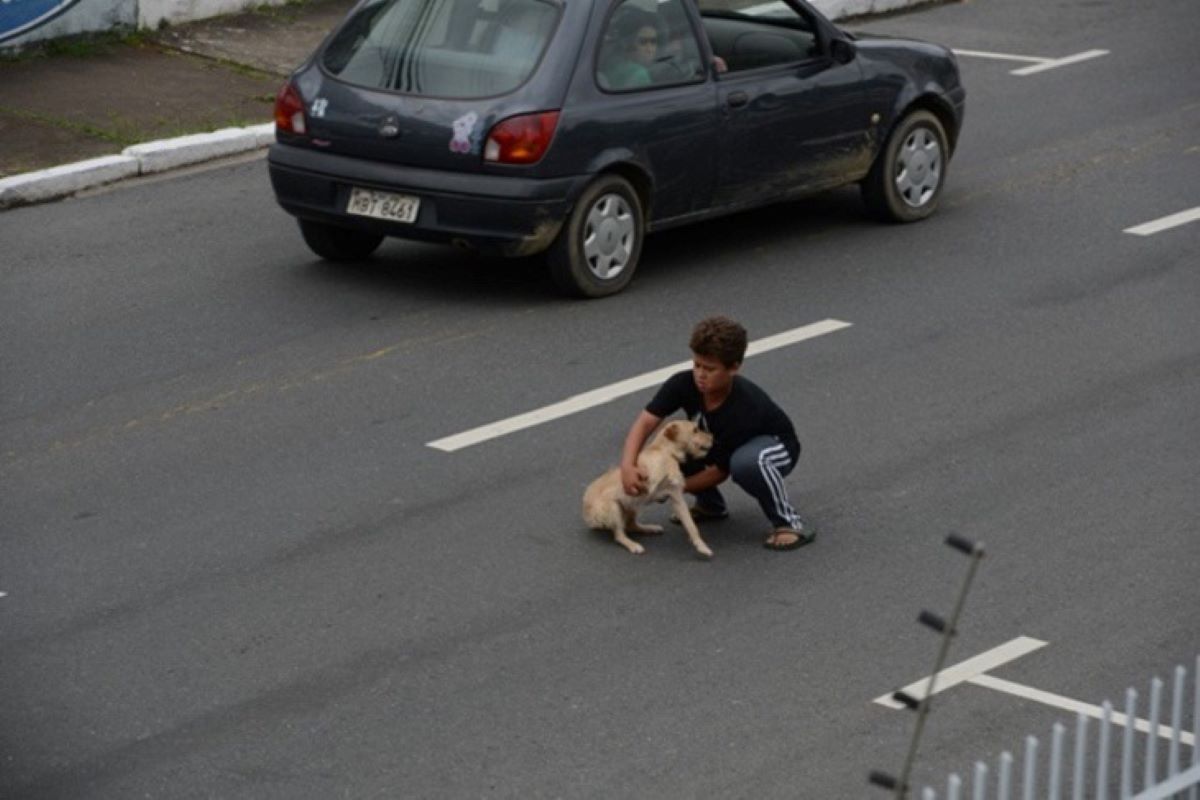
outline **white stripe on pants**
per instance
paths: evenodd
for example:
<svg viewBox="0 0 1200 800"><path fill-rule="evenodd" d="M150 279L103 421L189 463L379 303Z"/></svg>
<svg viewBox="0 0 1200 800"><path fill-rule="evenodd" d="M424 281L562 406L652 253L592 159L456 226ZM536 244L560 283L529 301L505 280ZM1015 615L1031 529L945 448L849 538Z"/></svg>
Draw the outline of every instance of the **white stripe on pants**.
<svg viewBox="0 0 1200 800"><path fill-rule="evenodd" d="M765 448L759 453L758 462L760 473L770 492L774 502L776 516L792 528L798 530L803 529L803 524L795 510L788 501L781 470L791 466L791 459L783 443Z"/></svg>

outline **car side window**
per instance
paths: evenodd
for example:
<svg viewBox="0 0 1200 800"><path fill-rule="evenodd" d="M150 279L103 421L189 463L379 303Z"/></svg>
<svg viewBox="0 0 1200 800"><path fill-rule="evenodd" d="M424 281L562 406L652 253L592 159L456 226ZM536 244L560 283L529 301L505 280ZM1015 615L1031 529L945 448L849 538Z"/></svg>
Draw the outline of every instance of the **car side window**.
<svg viewBox="0 0 1200 800"><path fill-rule="evenodd" d="M681 0L622 0L611 13L602 36L596 67L596 81L606 91L634 91L703 81L705 77L700 49Z"/></svg>
<svg viewBox="0 0 1200 800"><path fill-rule="evenodd" d="M699 0L698 4L706 33L721 71L735 72L797 62L820 55L820 45L814 21L782 0Z"/></svg>

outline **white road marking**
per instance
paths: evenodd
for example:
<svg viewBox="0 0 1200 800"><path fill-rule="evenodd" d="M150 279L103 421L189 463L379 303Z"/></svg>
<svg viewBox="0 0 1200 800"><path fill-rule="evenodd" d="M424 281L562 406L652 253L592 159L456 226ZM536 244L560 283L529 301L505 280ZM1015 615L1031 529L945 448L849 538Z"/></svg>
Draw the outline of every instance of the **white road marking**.
<svg viewBox="0 0 1200 800"><path fill-rule="evenodd" d="M984 674L990 670L1021 657L1045 646L1046 642L1028 637L1021 636L951 667L943 669L935 675L934 695ZM903 687L902 691L919 701L926 698L931 677L927 677ZM904 705L894 700L891 692L875 699L875 703L894 709L903 709Z"/></svg>
<svg viewBox="0 0 1200 800"><path fill-rule="evenodd" d="M1038 57L969 50L953 48L953 52L957 55L969 57L974 57L999 60L1009 60L1041 64L1051 60L1042 57Z"/></svg>
<svg viewBox="0 0 1200 800"><path fill-rule="evenodd" d="M1041 64L1012 71L1011 74L1019 76L1025 76L1099 57L1109 54L1108 50L1096 49L1057 59L1049 60Z"/></svg>
<svg viewBox="0 0 1200 800"><path fill-rule="evenodd" d="M953 49L954 53L959 56L1026 62L1032 65L1011 71L1012 75L1025 76L1076 63L1109 54L1107 50L1092 50L1060 58L1050 58L959 49Z"/></svg>
<svg viewBox="0 0 1200 800"><path fill-rule="evenodd" d="M969 683L1075 713L1081 713L1096 719L1103 719L1103 711L1101 707L1085 703L985 674L981 674L969 679ZM1142 719L1134 719L1134 729L1147 734L1151 729L1150 723ZM1113 724L1125 727L1128 719L1124 714L1113 711L1111 717ZM1159 724L1158 735L1163 738L1171 739L1174 731L1170 726ZM1194 734L1181 730L1180 741L1190 746L1196 741Z"/></svg>
<svg viewBox="0 0 1200 800"><path fill-rule="evenodd" d="M1125 233L1142 236L1148 236L1192 222L1200 221L1200 206L1136 226L1125 229Z"/></svg>
<svg viewBox="0 0 1200 800"><path fill-rule="evenodd" d="M1103 707L1075 700L987 674L990 670L1043 647L1048 643L1028 637L1019 637L1006 643L937 673L932 694L936 694L964 683L989 689L1071 712L1078 713L1097 719L1103 719ZM925 700L932 679L927 677L900 689L917 701ZM896 701L890 692L872 702L897 711L906 707ZM1110 718L1114 725L1127 726L1130 722L1125 714L1113 711ZM1142 719L1133 719L1134 730L1146 733L1151 731L1151 723ZM1173 730L1169 725L1159 724L1157 730L1158 736L1169 740L1173 738ZM1193 747L1196 741L1194 732L1180 731L1180 742Z"/></svg>
<svg viewBox="0 0 1200 800"><path fill-rule="evenodd" d="M1175 797L1184 789L1195 787L1200 776L1200 764L1194 761L1192 767L1171 777L1164 782L1144 790L1136 796L1134 800L1162 800Z"/></svg>
<svg viewBox="0 0 1200 800"><path fill-rule="evenodd" d="M470 446L579 412L658 384L677 372L691 367L691 361L686 361L649 372L577 395L544 407L427 443L428 447L448 452L453 452ZM852 323L828 319L749 343L747 357L756 355L848 328Z"/></svg>

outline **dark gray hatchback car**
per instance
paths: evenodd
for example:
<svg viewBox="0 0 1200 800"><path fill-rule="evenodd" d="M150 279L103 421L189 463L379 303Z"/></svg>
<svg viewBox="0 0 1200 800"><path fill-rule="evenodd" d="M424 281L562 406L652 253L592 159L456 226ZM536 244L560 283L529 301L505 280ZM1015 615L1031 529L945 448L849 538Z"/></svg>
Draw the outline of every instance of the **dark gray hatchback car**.
<svg viewBox="0 0 1200 800"><path fill-rule="evenodd" d="M935 211L963 119L965 93L954 56L944 46L850 34L798 0L363 0L282 88L276 102L277 143L269 151L269 173L279 205L297 217L305 240L317 255L334 260L365 259L388 236L459 244L514 256L545 252L553 281L568 293L595 297L619 292L632 279L646 233L859 181L867 209L885 220L919 221Z"/></svg>

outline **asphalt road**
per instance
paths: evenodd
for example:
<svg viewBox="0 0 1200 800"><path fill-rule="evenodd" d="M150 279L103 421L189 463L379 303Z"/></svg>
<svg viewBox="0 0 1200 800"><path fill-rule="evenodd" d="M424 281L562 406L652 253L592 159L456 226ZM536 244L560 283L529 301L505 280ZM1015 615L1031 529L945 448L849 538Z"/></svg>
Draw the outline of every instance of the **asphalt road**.
<svg viewBox="0 0 1200 800"><path fill-rule="evenodd" d="M949 613L968 562L941 542L952 529L988 547L949 658L955 663L1024 635L1049 644L994 671L998 677L1094 704L1194 659L1200 647L1200 320L1199 223L1138 237L1123 229L1200 205L1200 55L1193 40L1200 14L1193 0L1053 3L1020 0L952 5L871 22L865 29L926 37L966 50L1056 58L1100 48L1108 55L1020 77L1021 62L962 56L969 114L940 215L918 226L882 226L866 220L853 190L651 237L631 290L599 303L558 300L536 267L394 241L364 266L336 267L313 260L290 219L273 205L262 160L226 165L0 215L0 692L0 795L7 797L656 797L837 798L879 796L864 781L869 768L899 769L914 719L871 700L930 672L938 639L914 621L922 608ZM746 496L730 491L733 518L706 529L717 558L698 562L681 533L648 540L646 556L633 557L579 521L582 488L617 457L622 436L650 390L449 454L426 443L686 359L689 326L712 311L743 319L753 340L829 318L852 327L749 359L744 370L792 413L806 450L788 484L799 507L823 532L815 547L780 555L763 550L764 524ZM975 685L939 694L915 774L932 782L1044 733L1066 713Z"/></svg>

